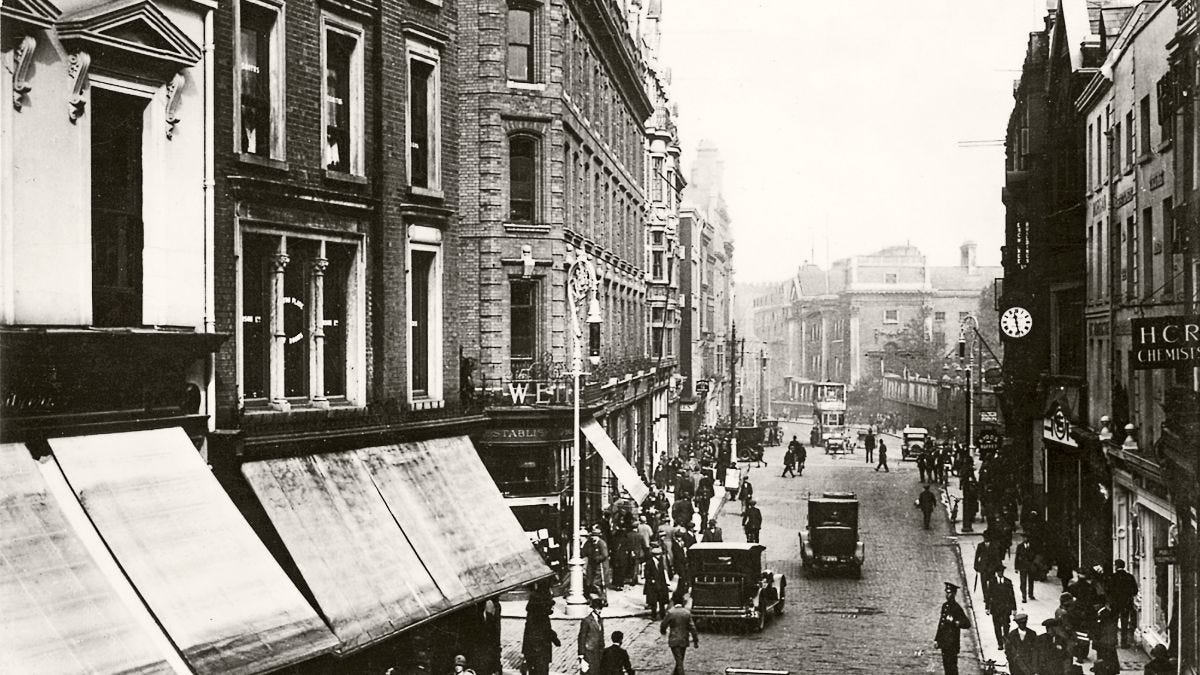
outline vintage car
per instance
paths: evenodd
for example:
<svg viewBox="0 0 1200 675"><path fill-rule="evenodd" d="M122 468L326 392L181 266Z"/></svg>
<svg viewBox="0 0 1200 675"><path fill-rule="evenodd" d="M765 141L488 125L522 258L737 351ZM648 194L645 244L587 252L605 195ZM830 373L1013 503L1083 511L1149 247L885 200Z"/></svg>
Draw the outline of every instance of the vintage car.
<svg viewBox="0 0 1200 675"><path fill-rule="evenodd" d="M924 453L929 441L929 435L927 429L919 427L905 427L902 431L901 459L906 460L912 458L914 459Z"/></svg>
<svg viewBox="0 0 1200 675"><path fill-rule="evenodd" d="M714 625L721 622L735 622L757 631L764 629L769 616L782 614L785 600L786 576L763 569L762 556L765 546L755 543L722 542L718 543L697 543L688 550L692 603L691 612L698 625Z"/></svg>
<svg viewBox="0 0 1200 675"><path fill-rule="evenodd" d="M853 453L855 446L855 438L847 428L843 427L831 427L822 435L823 446L826 454L840 454Z"/></svg>
<svg viewBox="0 0 1200 675"><path fill-rule="evenodd" d="M808 502L808 527L799 534L802 568L807 573L830 569L848 569L857 578L861 578L861 569L865 559L865 545L858 538L858 517L859 503L853 492L828 492L819 497L809 497Z"/></svg>

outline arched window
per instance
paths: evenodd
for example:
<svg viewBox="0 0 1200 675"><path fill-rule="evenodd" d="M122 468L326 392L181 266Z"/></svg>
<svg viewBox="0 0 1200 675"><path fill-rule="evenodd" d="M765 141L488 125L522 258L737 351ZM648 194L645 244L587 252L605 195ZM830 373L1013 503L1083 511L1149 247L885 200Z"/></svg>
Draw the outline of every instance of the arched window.
<svg viewBox="0 0 1200 675"><path fill-rule="evenodd" d="M527 134L515 134L509 138L509 222L533 223L535 219L536 190L537 172L536 167L538 138Z"/></svg>

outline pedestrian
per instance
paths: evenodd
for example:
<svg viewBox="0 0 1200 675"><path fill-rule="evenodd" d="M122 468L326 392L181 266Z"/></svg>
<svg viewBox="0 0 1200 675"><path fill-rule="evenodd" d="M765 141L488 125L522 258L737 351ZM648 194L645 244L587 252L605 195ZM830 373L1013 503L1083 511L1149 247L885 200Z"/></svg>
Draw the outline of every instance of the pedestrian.
<svg viewBox="0 0 1200 675"><path fill-rule="evenodd" d="M998 645L1003 649L1005 637L1009 631L1011 614L1017 609L1012 581L1005 574L1005 569L1003 565L999 565L996 572L996 577L989 586L990 597L988 603Z"/></svg>
<svg viewBox="0 0 1200 675"><path fill-rule="evenodd" d="M1118 663L1118 653L1119 635L1117 615L1109 606L1103 606L1097 612L1094 627L1088 632L1097 653L1097 658L1106 660L1112 663Z"/></svg>
<svg viewBox="0 0 1200 675"><path fill-rule="evenodd" d="M677 590L673 599L673 606L662 620L660 624L660 634L667 635L669 648L674 659L674 666L673 675L685 675L684 662L689 639L694 647L699 648L699 635L690 612L685 606L686 596Z"/></svg>
<svg viewBox="0 0 1200 675"><path fill-rule="evenodd" d="M795 477L794 467L795 457L793 446L799 445L794 437L785 452L783 460L783 472L781 473L781 477L792 476L790 477Z"/></svg>
<svg viewBox="0 0 1200 675"><path fill-rule="evenodd" d="M675 526L682 526L687 523L691 522L695 513L695 509L692 503L690 495L685 497L678 497L671 508L672 520Z"/></svg>
<svg viewBox="0 0 1200 675"><path fill-rule="evenodd" d="M1067 592L1074 576L1074 570L1075 566L1074 557L1065 545L1061 545L1060 551L1056 563L1056 575L1060 580L1063 593Z"/></svg>
<svg viewBox="0 0 1200 675"><path fill-rule="evenodd" d="M654 534L654 530L649 523L646 515L639 515L639 523L636 529L639 537L641 541L639 547L643 554L639 562L644 562L646 557L651 547Z"/></svg>
<svg viewBox="0 0 1200 675"><path fill-rule="evenodd" d="M887 445L881 440L878 447L878 463L875 468L876 473L882 467L886 472L890 472L887 462Z"/></svg>
<svg viewBox="0 0 1200 675"><path fill-rule="evenodd" d="M1069 648L1069 643L1062 633L1061 620L1054 618L1049 618L1042 622L1047 631L1038 637L1036 643L1036 674L1059 675L1067 672L1073 661Z"/></svg>
<svg viewBox="0 0 1200 675"><path fill-rule="evenodd" d="M762 524L762 515L756 504L755 499L749 499L743 512L742 519L743 527L747 543L757 543L759 540L759 534Z"/></svg>
<svg viewBox="0 0 1200 675"><path fill-rule="evenodd" d="M600 526L594 524L582 552L587 562L587 566L585 570L585 585L594 589L603 606L607 606L607 592L609 573L609 552L607 544L604 540Z"/></svg>
<svg viewBox="0 0 1200 675"><path fill-rule="evenodd" d="M665 569L668 578L674 575L675 570L674 553L674 527L668 522L664 521L659 527L658 534L659 542L663 549L666 565Z"/></svg>
<svg viewBox="0 0 1200 675"><path fill-rule="evenodd" d="M924 529L930 529L930 524L931 516L936 504L936 499L933 493L930 492L930 485L927 484L919 495L917 501L917 505L922 512Z"/></svg>
<svg viewBox="0 0 1200 675"><path fill-rule="evenodd" d="M670 589L666 563L662 547L655 546L650 549L650 555L645 564L644 575L644 595L647 607L650 611L650 619L655 620L665 616L667 610Z"/></svg>
<svg viewBox="0 0 1200 675"><path fill-rule="evenodd" d="M866 463L870 464L873 460L874 453L876 446L876 436L874 431L870 426L864 439L865 457Z"/></svg>
<svg viewBox="0 0 1200 675"><path fill-rule="evenodd" d="M739 488L737 496L738 500L741 502L743 513L748 503L748 502L752 500L754 491L753 486L748 478L744 478Z"/></svg>
<svg viewBox="0 0 1200 675"><path fill-rule="evenodd" d="M1126 564L1124 560L1119 559L1114 561L1113 566L1114 570L1106 582L1106 594L1119 625L1120 646L1127 647L1131 643L1136 619L1136 612L1134 606L1134 601L1138 593L1138 585L1136 579L1126 569Z"/></svg>
<svg viewBox="0 0 1200 675"><path fill-rule="evenodd" d="M1037 673L1036 666L1037 650L1036 643L1037 633L1027 627L1028 615L1024 613L1018 613L1013 618L1017 626L1005 636L1004 649L1009 665L1010 675L1033 675Z"/></svg>
<svg viewBox="0 0 1200 675"><path fill-rule="evenodd" d="M1022 534L1014 555L1014 569L1018 572L1021 597L1021 602L1024 603L1028 600L1036 600L1034 593L1034 571L1036 563L1034 551L1026 535Z"/></svg>
<svg viewBox="0 0 1200 675"><path fill-rule="evenodd" d="M706 527L702 533L701 541L708 543L723 542L723 532L715 519L710 519Z"/></svg>
<svg viewBox="0 0 1200 675"><path fill-rule="evenodd" d="M525 675L548 675L554 647L562 645L556 633L553 629L550 618L553 611L553 601L545 587L538 587L533 591L526 607L527 615L524 631L522 647Z"/></svg>
<svg viewBox="0 0 1200 675"><path fill-rule="evenodd" d="M994 545L985 537L976 547L973 566L976 573L976 585L982 580L982 585L985 604L985 609L989 609L989 588L998 566L1000 565L998 556L995 555Z"/></svg>
<svg viewBox="0 0 1200 675"><path fill-rule="evenodd" d="M798 471L798 475L802 476L804 470L807 457L807 451L804 445L800 443L795 451L795 459Z"/></svg>
<svg viewBox="0 0 1200 675"><path fill-rule="evenodd" d="M924 483L929 482L929 455L928 451L924 451L918 454L916 462L919 474L919 482Z"/></svg>
<svg viewBox="0 0 1200 675"><path fill-rule="evenodd" d="M622 631L614 631L611 635L611 644L602 651L600 663L600 675L635 675L635 671L632 666L628 652L622 646L624 635Z"/></svg>
<svg viewBox="0 0 1200 675"><path fill-rule="evenodd" d="M705 480L706 476L702 475L698 483L696 491L695 500L696 511L700 516L702 524L708 519L711 501L715 494L712 480Z"/></svg>
<svg viewBox="0 0 1200 675"><path fill-rule="evenodd" d="M624 564L627 576L623 579L622 583L628 582L629 585L635 586L639 584L639 569L641 564L645 559L649 546L644 542L643 534L640 530L641 523L634 527L624 533L625 542L626 560Z"/></svg>
<svg viewBox="0 0 1200 675"><path fill-rule="evenodd" d="M459 654L454 657L453 664L453 673L456 675L476 675L474 670L468 667L468 663L465 655Z"/></svg>
<svg viewBox="0 0 1200 675"><path fill-rule="evenodd" d="M959 586L950 582L944 582L946 600L941 607L937 629L935 635L935 643L941 651L944 671L945 675L958 675L958 655L960 648L960 631L971 627L971 623L963 609L956 600L956 596Z"/></svg>
<svg viewBox="0 0 1200 675"><path fill-rule="evenodd" d="M1176 665L1169 656L1168 648L1162 644L1157 644L1152 649L1150 653L1151 659L1146 665L1144 669L1144 675L1173 675L1176 671Z"/></svg>
<svg viewBox="0 0 1200 675"><path fill-rule="evenodd" d="M585 674L594 670L598 673L604 648L604 629L601 611L604 606L598 598L592 598L591 603L591 611L580 623L577 640L578 646L578 657L580 672Z"/></svg>

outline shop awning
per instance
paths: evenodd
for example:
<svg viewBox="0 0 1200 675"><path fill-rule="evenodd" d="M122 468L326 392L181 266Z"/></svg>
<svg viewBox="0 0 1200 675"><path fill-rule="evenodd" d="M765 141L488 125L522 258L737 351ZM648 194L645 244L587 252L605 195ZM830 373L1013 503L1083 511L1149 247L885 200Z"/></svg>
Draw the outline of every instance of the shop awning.
<svg viewBox="0 0 1200 675"><path fill-rule="evenodd" d="M581 430L587 439L597 450L608 467L617 478L619 482L637 503L643 502L649 494L649 489L642 481L637 472L627 460L597 421L593 419L588 419L581 425Z"/></svg>
<svg viewBox="0 0 1200 675"><path fill-rule="evenodd" d="M189 673L188 670L105 549L52 459L39 464L22 444L0 444L0 657L0 673L89 672Z"/></svg>
<svg viewBox="0 0 1200 675"><path fill-rule="evenodd" d="M426 619L551 575L491 479L468 438L458 437L325 454L245 463L242 469L340 642L342 653L353 651Z"/></svg>
<svg viewBox="0 0 1200 675"><path fill-rule="evenodd" d="M333 635L274 560L224 492L181 428L52 439L48 441L68 483L110 551L194 671L201 673L254 673L277 669L334 649L337 643Z"/></svg>

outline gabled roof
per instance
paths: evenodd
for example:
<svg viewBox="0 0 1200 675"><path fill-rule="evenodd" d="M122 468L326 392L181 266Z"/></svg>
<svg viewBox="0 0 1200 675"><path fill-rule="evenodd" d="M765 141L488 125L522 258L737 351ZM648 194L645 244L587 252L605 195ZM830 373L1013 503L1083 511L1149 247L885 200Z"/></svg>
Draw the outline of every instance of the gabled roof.
<svg viewBox="0 0 1200 675"><path fill-rule="evenodd" d="M3 0L0 4L0 16L9 19L26 23L39 28L49 28L58 18L61 14L61 10L48 0Z"/></svg>
<svg viewBox="0 0 1200 675"><path fill-rule="evenodd" d="M117 50L166 66L171 65L177 68L193 66L200 60L201 50L152 0L115 0L109 3L87 8L62 18L57 27L57 32L63 43L76 42L83 43L84 48L102 51Z"/></svg>

